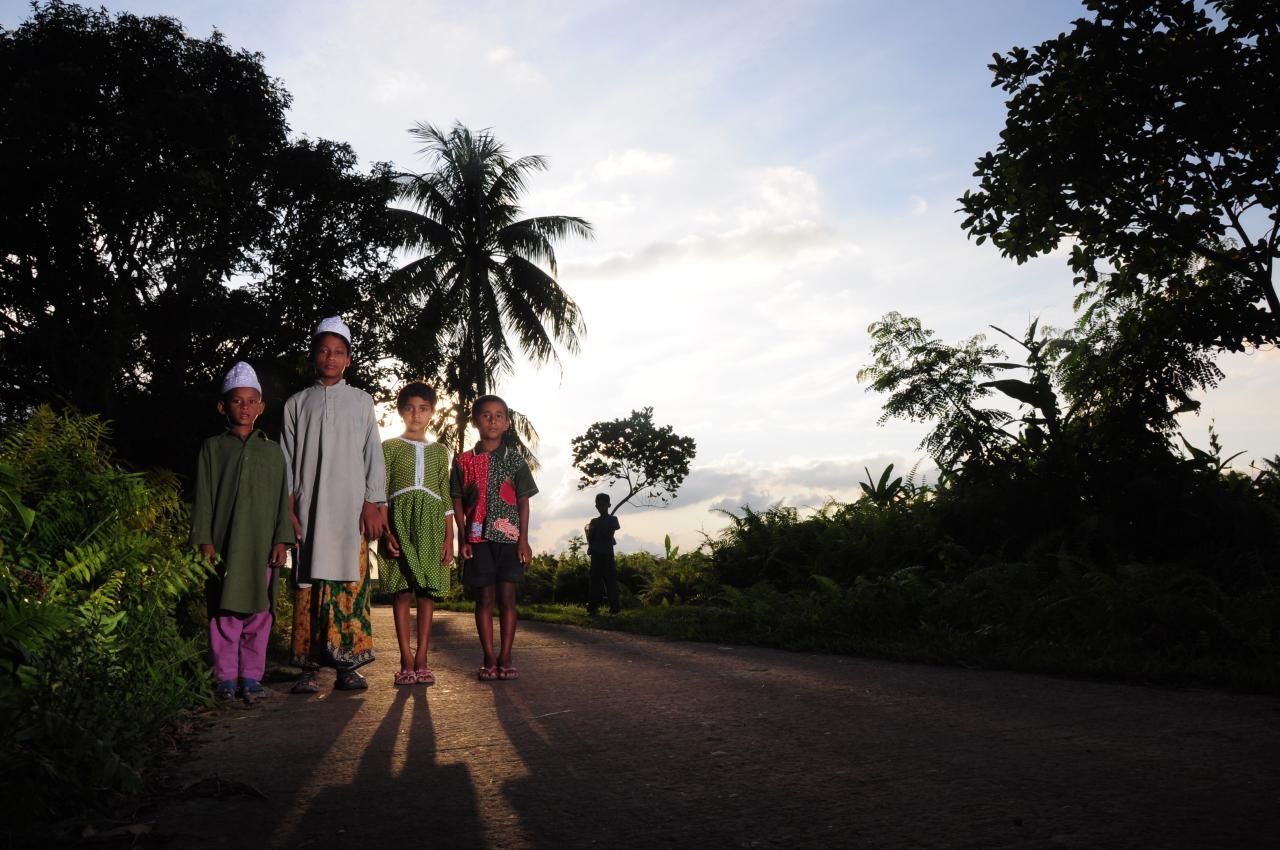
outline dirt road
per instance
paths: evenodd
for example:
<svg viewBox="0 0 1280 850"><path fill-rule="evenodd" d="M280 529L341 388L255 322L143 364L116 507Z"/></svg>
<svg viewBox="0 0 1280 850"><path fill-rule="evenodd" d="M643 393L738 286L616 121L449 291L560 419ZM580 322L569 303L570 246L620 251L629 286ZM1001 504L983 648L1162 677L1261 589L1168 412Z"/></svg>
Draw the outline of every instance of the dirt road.
<svg viewBox="0 0 1280 850"><path fill-rule="evenodd" d="M1031 848L1268 848L1280 846L1280 699L1191 692L679 642L523 622L515 647L520 680L480 684L473 675L479 660L471 616L445 613L436 618L432 660L439 684L395 689L389 609L378 609L374 623L384 651L367 669L369 691L297 697L280 692L256 707L226 710L174 769L181 784L213 777L250 784L266 797L172 798L144 818L153 830L143 843L186 848L634 848L682 847Z"/></svg>

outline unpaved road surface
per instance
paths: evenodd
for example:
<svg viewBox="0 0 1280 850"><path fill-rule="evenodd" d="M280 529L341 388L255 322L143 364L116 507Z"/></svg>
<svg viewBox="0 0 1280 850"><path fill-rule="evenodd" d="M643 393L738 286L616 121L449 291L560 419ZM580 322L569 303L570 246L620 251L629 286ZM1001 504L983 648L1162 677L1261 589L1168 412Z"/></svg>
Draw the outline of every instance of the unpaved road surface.
<svg viewBox="0 0 1280 850"><path fill-rule="evenodd" d="M221 711L203 730L196 746L169 765L178 786L218 777L226 790L252 786L265 796L172 796L141 817L151 829L140 845L191 848L627 848L1273 848L1280 847L1280 699L1141 687L653 639L523 622L515 644L520 680L480 684L473 619L467 614L441 613L435 621L431 662L439 684L396 689L390 680L397 666L389 609L377 609L374 616L381 656L365 670L372 687L363 693L333 692L330 672L321 695L289 696L282 686L263 704Z"/></svg>

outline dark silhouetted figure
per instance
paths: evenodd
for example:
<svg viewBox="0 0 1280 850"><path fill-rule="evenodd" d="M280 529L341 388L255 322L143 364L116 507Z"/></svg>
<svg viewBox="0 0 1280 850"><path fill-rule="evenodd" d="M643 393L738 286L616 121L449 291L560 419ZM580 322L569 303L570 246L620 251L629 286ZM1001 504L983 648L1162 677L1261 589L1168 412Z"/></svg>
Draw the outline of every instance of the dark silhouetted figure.
<svg viewBox="0 0 1280 850"><path fill-rule="evenodd" d="M616 542L614 536L620 525L618 518L608 512L612 500L606 493L596 495L595 505L600 515L592 519L586 527L587 548L590 559L588 615L597 615L603 596L608 595L610 613L617 614L620 608L618 592L614 548Z"/></svg>

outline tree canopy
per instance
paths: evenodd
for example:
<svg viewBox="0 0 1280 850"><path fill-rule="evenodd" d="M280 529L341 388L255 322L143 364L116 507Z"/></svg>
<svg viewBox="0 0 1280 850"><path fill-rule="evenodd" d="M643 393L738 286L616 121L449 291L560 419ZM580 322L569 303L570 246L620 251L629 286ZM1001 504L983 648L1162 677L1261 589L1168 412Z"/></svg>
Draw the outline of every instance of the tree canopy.
<svg viewBox="0 0 1280 850"><path fill-rule="evenodd" d="M654 425L652 406L631 412L628 418L593 423L583 435L572 439L573 464L581 474L578 490L604 483L607 487L621 482L627 493L613 505L612 514L637 495L653 504L664 504L677 497L677 491L689 472L689 466L696 453L695 439L675 434L671 426Z"/></svg>
<svg viewBox="0 0 1280 850"><path fill-rule="evenodd" d="M54 2L35 7L31 19L0 35L0 192L0 420L20 419L42 402L98 413L115 422L122 455L135 464L188 469L200 438L218 427L212 411L220 375L235 359L252 359L267 390L268 411L309 378L306 341L317 317L340 311L357 332L352 382L368 385L381 358L376 306L389 272L391 172L387 165L361 174L354 152L344 143L288 138L288 93L264 71L261 56L229 47L217 32L205 39L190 37L173 17L137 17Z"/></svg>
<svg viewBox="0 0 1280 850"><path fill-rule="evenodd" d="M1173 324L1182 339L1207 349L1234 350L1280 340L1280 306L1275 287L1275 262L1280 246L1280 4L1254 0L1086 0L1091 17L1075 20L1071 30L1030 49L1017 47L993 59L994 83L1010 94L1000 145L976 161L979 187L960 198L967 232L1020 262L1070 244L1070 265L1088 294L1159 300L1178 311Z"/></svg>
<svg viewBox="0 0 1280 850"><path fill-rule="evenodd" d="M1005 356L999 347L989 344L981 333L957 345L949 345L936 338L936 333L924 327L919 319L891 312L867 327L872 340L873 362L858 371L857 380L871 382L867 390L888 393L878 425L895 418L935 425L920 444L942 469L952 469L966 460L983 457L1010 437L1002 428L1013 419L1004 409L978 406L992 391L981 379L991 379L998 367L990 361Z"/></svg>

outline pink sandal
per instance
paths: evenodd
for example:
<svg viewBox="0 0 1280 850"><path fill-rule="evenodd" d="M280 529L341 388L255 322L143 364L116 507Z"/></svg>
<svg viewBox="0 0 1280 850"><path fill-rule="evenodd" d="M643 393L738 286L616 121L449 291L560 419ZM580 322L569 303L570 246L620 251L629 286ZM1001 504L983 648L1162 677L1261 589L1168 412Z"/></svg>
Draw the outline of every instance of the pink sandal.
<svg viewBox="0 0 1280 850"><path fill-rule="evenodd" d="M482 666L478 672L478 677L479 681L494 681L498 679L498 668L495 666Z"/></svg>
<svg viewBox="0 0 1280 850"><path fill-rule="evenodd" d="M433 671L429 668L426 667L422 668L418 668L414 671L416 682L420 684L432 685L435 684L435 677Z"/></svg>
<svg viewBox="0 0 1280 850"><path fill-rule="evenodd" d="M497 678L501 680L514 680L519 678L519 674L517 668L513 666L507 667L498 666L497 671Z"/></svg>
<svg viewBox="0 0 1280 850"><path fill-rule="evenodd" d="M403 686L415 684L418 680L414 670L403 669L394 674L393 681L396 686Z"/></svg>

